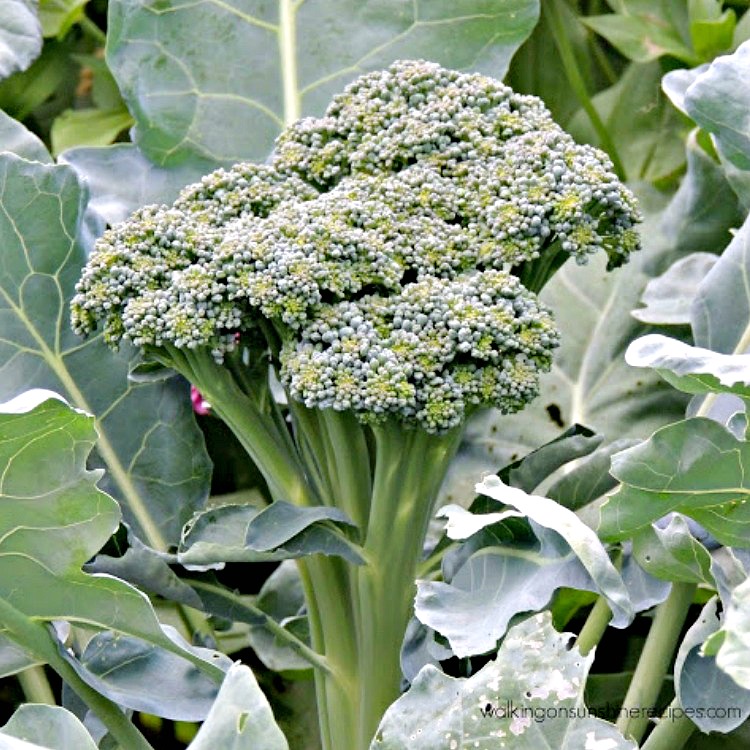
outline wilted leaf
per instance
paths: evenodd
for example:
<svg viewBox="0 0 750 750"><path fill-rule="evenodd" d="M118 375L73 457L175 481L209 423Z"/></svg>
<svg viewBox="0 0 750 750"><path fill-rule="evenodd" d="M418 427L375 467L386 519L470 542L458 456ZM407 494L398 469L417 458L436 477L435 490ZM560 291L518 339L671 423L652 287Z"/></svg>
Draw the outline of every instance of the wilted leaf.
<svg viewBox="0 0 750 750"><path fill-rule="evenodd" d="M550 613L543 613L527 620L509 631L495 659L470 678L458 679L444 675L432 666L423 667L410 689L387 710L371 745L371 750L434 750L438 748L507 747L513 750L538 750L543 747L558 750L581 750L586 747L610 750L635 750L635 745L623 738L613 726L599 719L583 716L583 689L594 655L583 656L575 649L567 649L571 634L559 634L552 628Z"/></svg>

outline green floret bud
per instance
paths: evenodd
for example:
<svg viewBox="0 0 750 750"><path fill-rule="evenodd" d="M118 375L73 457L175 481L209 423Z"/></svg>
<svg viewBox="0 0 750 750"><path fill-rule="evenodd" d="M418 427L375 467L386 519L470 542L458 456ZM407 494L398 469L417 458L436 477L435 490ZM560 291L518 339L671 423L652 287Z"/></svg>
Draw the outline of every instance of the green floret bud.
<svg viewBox="0 0 750 750"><path fill-rule="evenodd" d="M367 421L392 415L408 424L417 424L429 432L443 432L462 422L469 406L496 406L508 414L521 408L537 394L539 376L549 368L558 337L549 311L515 277L498 270L470 273L452 280L430 277L403 287L401 293L385 297L372 295L327 306L300 331L300 341L288 341L281 354L282 379L292 396L310 407L350 410Z"/></svg>

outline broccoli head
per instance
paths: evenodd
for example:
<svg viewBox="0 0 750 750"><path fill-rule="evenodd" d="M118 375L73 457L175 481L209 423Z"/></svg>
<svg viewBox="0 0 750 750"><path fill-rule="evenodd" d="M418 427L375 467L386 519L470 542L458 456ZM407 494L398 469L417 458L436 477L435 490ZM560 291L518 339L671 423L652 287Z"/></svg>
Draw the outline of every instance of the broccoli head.
<svg viewBox="0 0 750 750"><path fill-rule="evenodd" d="M493 406L509 414L536 396L540 374L548 369L559 338L551 314L535 295L568 256L584 263L593 252L605 251L609 267L620 265L639 244L634 225L639 219L633 196L618 180L605 153L576 143L553 120L539 98L522 96L487 76L450 71L425 61L401 61L386 70L364 75L334 99L323 117L302 119L282 133L268 165L243 164L214 172L183 191L172 206L147 206L104 234L83 273L72 306L73 329L85 335L100 326L112 347L127 341L170 362L187 376L180 350L194 358L204 351L217 363L269 347L289 396L309 407L354 412L362 421L377 423L388 418L438 434L452 429L477 407Z"/></svg>

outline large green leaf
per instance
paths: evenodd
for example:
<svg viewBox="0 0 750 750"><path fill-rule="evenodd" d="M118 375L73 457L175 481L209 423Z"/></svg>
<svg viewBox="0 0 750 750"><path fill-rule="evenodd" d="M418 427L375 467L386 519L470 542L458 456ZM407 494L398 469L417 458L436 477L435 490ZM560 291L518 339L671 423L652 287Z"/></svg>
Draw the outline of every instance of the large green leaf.
<svg viewBox="0 0 750 750"><path fill-rule="evenodd" d="M732 238L731 231L742 223L746 215L740 206L736 194L727 179L726 170L700 146L697 133L692 131L686 143L687 172L674 196L664 211L660 221L660 229L669 244L678 250L680 256L693 252L705 252L720 253L729 243Z"/></svg>
<svg viewBox="0 0 750 750"><path fill-rule="evenodd" d="M745 282L750 268L750 218L739 230L716 264L700 285L693 309L692 324L696 345L725 354L742 354L750 350L750 286Z"/></svg>
<svg viewBox="0 0 750 750"><path fill-rule="evenodd" d="M86 460L97 438L94 418L80 412L47 391L34 390L3 404L0 410L0 467L0 583L0 626L5 635L38 658L38 647L33 627L36 621L65 620L133 635L186 658L205 668L203 661L173 642L162 630L147 597L127 583L108 576L94 576L83 573L80 567L104 544L120 523L119 504L95 485L102 472L86 470ZM216 676L222 672L212 666L206 670Z"/></svg>
<svg viewBox="0 0 750 750"><path fill-rule="evenodd" d="M635 750L635 745L623 738L611 724L585 715L583 690L594 655L583 656L575 649L567 648L571 634L560 634L553 629L548 612L526 620L509 631L495 659L470 678L451 678L430 665L423 668L408 691L387 710L371 745L371 750L434 750L438 748L509 748L513 750L538 750L543 747L558 750Z"/></svg>
<svg viewBox="0 0 750 750"><path fill-rule="evenodd" d="M70 331L68 305L87 253L79 240L87 197L71 167L30 162L8 153L0 157L0 348L0 398L9 398L27 388L42 387L64 394L71 404L97 416L98 454L107 471L105 486L122 504L124 518L142 540L160 550L177 543L182 526L206 500L210 467L202 437L192 415L186 385L177 379L153 385L137 385L127 382L129 351L113 355L99 334L82 341Z"/></svg>
<svg viewBox="0 0 750 750"><path fill-rule="evenodd" d="M65 151L60 157L60 162L69 164L85 181L91 195L87 209L111 225L124 220L138 207L154 203L170 203L176 199L181 188L197 181L216 166L213 162L197 158L188 159L179 165L168 168L156 166L133 144L118 144L108 147L78 147Z"/></svg>
<svg viewBox="0 0 750 750"><path fill-rule="evenodd" d="M39 54L42 48L42 30L37 14L37 2L33 0L6 0L0 7L0 79L5 78L17 71L25 70Z"/></svg>
<svg viewBox="0 0 750 750"><path fill-rule="evenodd" d="M745 547L750 546L750 479L744 469L750 459L750 443L737 439L727 428L711 419L701 417L681 421L660 429L645 442L615 455L612 460L611 473L623 484L601 508L600 537L613 540L625 539L667 513L677 511L693 518L723 544Z"/></svg>
<svg viewBox="0 0 750 750"><path fill-rule="evenodd" d="M453 654L461 658L493 651L513 618L524 613L539 611L547 606L555 592L562 588L597 591L597 587L573 551L554 534L542 528L538 533L539 542L534 545L507 544L485 547L476 552L452 575L450 582L418 581L415 611L418 620L447 639Z"/></svg>
<svg viewBox="0 0 750 750"><path fill-rule="evenodd" d="M685 94L685 106L688 113L700 126L714 135L718 147L725 156L738 167L746 170L750 169L750 77L750 42L745 42L734 54L718 58L690 85Z"/></svg>
<svg viewBox="0 0 750 750"><path fill-rule="evenodd" d="M289 750L287 742L275 721L267 700L259 687L251 670L247 667L238 663L230 667L213 707L194 740L190 745L190 750L271 750Z"/></svg>
<svg viewBox="0 0 750 750"><path fill-rule="evenodd" d="M32 704L28 704L18 708L11 718L0 731L0 749L5 750L96 750L96 746L86 728L72 713L61 707Z"/></svg>
<svg viewBox="0 0 750 750"><path fill-rule="evenodd" d="M480 70L502 79L512 55L533 29L539 13L539 0L390 0L386 3L363 0L280 0L277 4L256 0L178 2L174 0L112 0L109 5L108 61L137 124L134 138L150 159L159 164L176 164L193 154L224 164L266 157L282 126L304 114L321 114L332 95L363 71L385 67L397 58L427 57L448 67Z"/></svg>
<svg viewBox="0 0 750 750"><path fill-rule="evenodd" d="M180 656L137 638L107 631L96 635L89 642L78 660L70 658L70 662L81 678L98 692L122 707L178 721L203 721L207 716L220 689L217 681ZM190 645L172 627L164 626L163 631L183 652L190 652L196 657L219 667L226 672L231 666L232 660L220 652Z"/></svg>

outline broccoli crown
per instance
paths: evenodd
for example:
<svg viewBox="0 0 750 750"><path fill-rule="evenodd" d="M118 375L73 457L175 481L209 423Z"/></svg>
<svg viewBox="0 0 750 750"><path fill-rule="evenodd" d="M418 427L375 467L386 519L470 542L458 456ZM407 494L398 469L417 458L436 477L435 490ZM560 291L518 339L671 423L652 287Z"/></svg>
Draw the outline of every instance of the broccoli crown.
<svg viewBox="0 0 750 750"><path fill-rule="evenodd" d="M521 96L486 76L453 72L423 61L406 61L360 78L334 99L323 118L300 120L283 133L269 165L241 164L214 172L183 191L172 206L147 206L103 235L82 274L72 306L73 329L85 335L100 325L112 347L124 340L142 347L206 348L218 360L236 347L239 333L246 342L271 325L281 337L281 376L292 397L314 407L352 410L367 421L392 416L433 432L445 431L460 422L470 406L493 405L508 413L521 408L536 395L540 373L548 369L558 337L549 311L517 280L521 269L559 251L583 261L602 248L613 267L639 246L634 224L639 219L633 197L612 172L607 156L594 148L576 145L554 122L538 98Z"/></svg>

